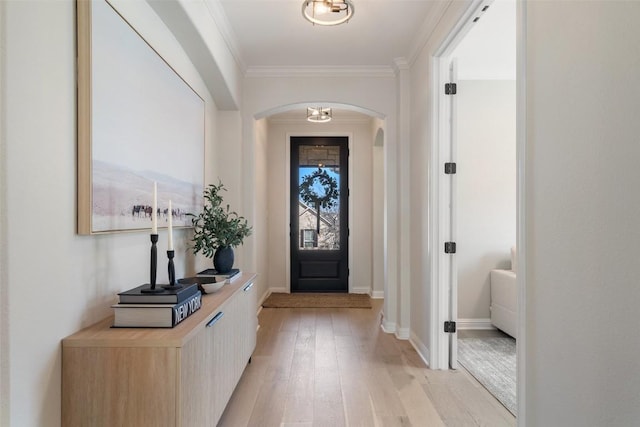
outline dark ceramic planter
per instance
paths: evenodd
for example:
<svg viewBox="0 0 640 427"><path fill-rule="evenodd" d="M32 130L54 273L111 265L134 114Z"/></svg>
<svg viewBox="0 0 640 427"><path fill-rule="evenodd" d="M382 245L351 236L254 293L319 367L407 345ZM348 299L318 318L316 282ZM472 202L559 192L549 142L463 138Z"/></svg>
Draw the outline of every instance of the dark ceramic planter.
<svg viewBox="0 0 640 427"><path fill-rule="evenodd" d="M213 259L214 268L218 271L216 272L223 274L228 272L232 269L234 261L234 255L233 248L229 246L224 247L220 247L215 251Z"/></svg>

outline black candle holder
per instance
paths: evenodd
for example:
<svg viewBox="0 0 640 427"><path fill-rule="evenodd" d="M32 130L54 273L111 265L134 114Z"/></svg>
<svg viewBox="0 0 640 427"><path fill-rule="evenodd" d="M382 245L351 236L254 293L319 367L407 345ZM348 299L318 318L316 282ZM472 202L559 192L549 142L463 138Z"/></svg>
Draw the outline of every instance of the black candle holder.
<svg viewBox="0 0 640 427"><path fill-rule="evenodd" d="M174 250L167 250L168 264L168 271L169 285L163 285L162 288L169 290L173 290L182 288L184 286L181 284L176 282L175 277L175 269L173 259L175 254Z"/></svg>
<svg viewBox="0 0 640 427"><path fill-rule="evenodd" d="M164 292L164 289L160 287L156 287L157 260L157 248L156 244L158 241L158 234L151 234L150 237L151 243L150 266L150 281L149 288L145 288L141 289L141 293L159 293Z"/></svg>

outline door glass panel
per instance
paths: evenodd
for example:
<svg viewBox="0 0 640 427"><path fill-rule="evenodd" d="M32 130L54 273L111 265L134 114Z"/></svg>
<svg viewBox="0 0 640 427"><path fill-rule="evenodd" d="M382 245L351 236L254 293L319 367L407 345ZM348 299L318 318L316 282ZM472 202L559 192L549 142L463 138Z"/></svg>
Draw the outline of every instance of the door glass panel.
<svg viewBox="0 0 640 427"><path fill-rule="evenodd" d="M299 150L299 219L298 223L300 240L299 245L299 250L340 250L340 201L339 197L340 179L340 146L310 146L300 145Z"/></svg>

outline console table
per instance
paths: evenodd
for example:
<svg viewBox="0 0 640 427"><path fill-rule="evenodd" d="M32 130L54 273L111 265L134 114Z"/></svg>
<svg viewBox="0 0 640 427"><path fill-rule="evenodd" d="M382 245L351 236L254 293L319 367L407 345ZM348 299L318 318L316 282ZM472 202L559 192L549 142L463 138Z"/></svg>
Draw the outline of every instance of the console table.
<svg viewBox="0 0 640 427"><path fill-rule="evenodd" d="M255 348L257 328L255 274L243 274L238 280L224 286L217 293L202 295L202 308L172 329L112 328L113 316L105 319L62 340L62 426L165 426L196 427L216 425Z"/></svg>

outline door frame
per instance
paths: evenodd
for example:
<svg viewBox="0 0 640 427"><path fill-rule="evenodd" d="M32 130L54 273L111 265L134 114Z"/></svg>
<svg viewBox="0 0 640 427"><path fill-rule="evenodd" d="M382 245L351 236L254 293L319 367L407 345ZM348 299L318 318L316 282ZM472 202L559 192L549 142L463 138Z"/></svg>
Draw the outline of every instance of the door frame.
<svg viewBox="0 0 640 427"><path fill-rule="evenodd" d="M446 181L443 177L443 164L449 153L449 132L446 95L442 89L449 78L448 66L451 53L471 28L472 22L484 6L492 4L492 0L473 0L467 11L446 37L432 58L431 97L433 115L432 142L430 149L429 198L430 207L429 216L429 228L431 236L429 264L431 268L430 311L430 368L435 369L447 370L449 361L448 334L444 333L443 326L449 315L450 297L448 290L448 255L444 254L443 247L447 233L445 217L450 200ZM517 387L518 426L526 426L526 348L527 344L526 325L526 261L527 245L526 233L527 227L526 206L526 98L526 67L526 28L527 2L517 1L516 8L516 170L517 189L516 238L518 273L517 277L518 295Z"/></svg>
<svg viewBox="0 0 640 427"><path fill-rule="evenodd" d="M290 160L290 171L288 187L290 192L290 210L289 214L290 226L290 259L293 261L290 266L290 292L293 292L293 280L296 279L297 285L296 292L303 292L316 293L326 292L349 293L349 226L351 215L349 211L349 138L344 136L295 136L289 137L290 145L290 154L295 154ZM339 173L338 185L339 221L339 249L323 249L316 251L301 250L300 246L301 242L300 209L297 204L300 199L299 194L300 167L310 168L309 164L300 165L300 154L304 147L309 148L325 145L330 147L337 148L339 159L338 163ZM310 266L319 261L324 262L337 262L337 278L328 276L318 277L302 277L303 263ZM321 218L320 209L315 215L317 222L314 227L320 227ZM315 163L310 170L319 170L319 165ZM318 228L315 240L319 242L320 231ZM293 146L297 146L296 153L293 153ZM323 169L332 168L328 163ZM318 207L308 204L313 209ZM292 180L297 177L296 183Z"/></svg>
<svg viewBox="0 0 640 427"><path fill-rule="evenodd" d="M290 188L291 164L291 137L348 137L347 147L349 151L348 160L348 186L349 190L353 188L353 165L352 154L353 132L348 132L329 131L327 132L287 132L285 144L285 173L287 185L285 186L286 214L284 220L285 230L290 230L290 214L291 208L290 197L291 193ZM285 292L291 293L291 239L287 237L285 247ZM348 270L352 271L353 249L353 245L351 233L348 233ZM348 210L350 214L348 227L350 226L353 209L352 202L353 197L348 197ZM347 292L352 294L352 282L348 276L348 283Z"/></svg>
<svg viewBox="0 0 640 427"><path fill-rule="evenodd" d="M459 43L466 35L473 25L473 20L480 12L483 7L490 4L492 0L474 0L472 4L454 27L434 54L432 65L432 96L434 116L432 134L432 144L430 152L430 175L429 198L431 208L429 228L432 236L431 243L431 295L430 360L432 369L449 369L449 345L450 335L444 332L444 322L450 319L451 297L449 291L449 285L451 278L452 256L443 252L444 242L448 240L450 232L450 214L447 208L451 202L450 185L444 174L444 163L450 161L451 148L450 144L451 138L449 120L449 100L444 92L444 85L449 82L451 55Z"/></svg>
<svg viewBox="0 0 640 427"><path fill-rule="evenodd" d="M458 242L457 228L458 224L457 174L450 174L447 178L442 180L443 187L447 190L442 194L448 203L441 205L443 215L441 225L447 232L442 234L446 241ZM448 307L449 313L448 320L458 323L458 312L457 308L458 296L458 263L456 254L443 256L446 267L444 273L449 284L448 291ZM448 143L440 148L446 148L448 152L440 151L446 161L458 163L457 148L457 125L458 121L457 104L457 96L446 96L447 105L442 105L449 109ZM458 369L457 332L448 333L449 355L449 366L453 369ZM449 57L446 65L449 83L458 84L457 67L457 62L456 58ZM446 206L451 207L447 211Z"/></svg>

